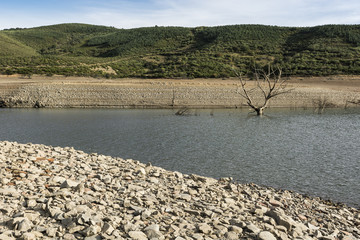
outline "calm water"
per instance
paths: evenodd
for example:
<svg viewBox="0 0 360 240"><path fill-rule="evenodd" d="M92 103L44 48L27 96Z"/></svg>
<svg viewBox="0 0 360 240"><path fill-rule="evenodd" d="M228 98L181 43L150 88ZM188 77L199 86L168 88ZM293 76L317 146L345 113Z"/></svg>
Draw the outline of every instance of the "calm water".
<svg viewBox="0 0 360 240"><path fill-rule="evenodd" d="M145 163L150 162L154 165L186 173L193 173L217 178L230 176L241 182L254 182L258 184L294 190L299 192L343 202L356 207L360 207L360 109L340 110L329 110L320 115L309 110L269 109L266 116L261 118L248 115L248 111L232 110L199 110L191 116L176 116L172 110L136 110L78 109L56 110L38 109L0 109L0 140L38 143L56 146L72 146L87 152L95 152L118 157L135 159Z"/></svg>

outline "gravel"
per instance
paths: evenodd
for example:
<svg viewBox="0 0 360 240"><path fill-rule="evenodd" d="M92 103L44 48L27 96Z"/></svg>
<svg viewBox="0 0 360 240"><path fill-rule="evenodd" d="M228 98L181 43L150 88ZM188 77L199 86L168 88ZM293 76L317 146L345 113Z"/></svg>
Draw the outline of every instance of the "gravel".
<svg viewBox="0 0 360 240"><path fill-rule="evenodd" d="M360 213L357 209L288 191L264 187L253 184L238 184L230 178L216 179L170 171L129 159L114 158L94 153L88 154L70 147L65 148L3 141L0 146L0 239L145 239L205 240L216 239L261 239L265 240L282 239L360 239Z"/></svg>

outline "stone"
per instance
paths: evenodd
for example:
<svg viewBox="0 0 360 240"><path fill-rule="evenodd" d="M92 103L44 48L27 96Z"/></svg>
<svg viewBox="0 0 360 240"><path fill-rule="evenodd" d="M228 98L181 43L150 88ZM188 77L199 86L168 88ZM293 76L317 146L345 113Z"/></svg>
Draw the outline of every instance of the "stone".
<svg viewBox="0 0 360 240"><path fill-rule="evenodd" d="M78 182L68 179L63 182L62 183L60 186L62 188L71 188L75 187L74 188L78 186L79 184Z"/></svg>
<svg viewBox="0 0 360 240"><path fill-rule="evenodd" d="M274 199L270 199L269 202L272 206L277 207L282 207L283 205L281 202Z"/></svg>
<svg viewBox="0 0 360 240"><path fill-rule="evenodd" d="M174 239L176 240L187 240L184 238L179 236Z"/></svg>
<svg viewBox="0 0 360 240"><path fill-rule="evenodd" d="M41 214L38 212L26 212L25 214L24 212L24 217L30 221L31 221L31 222L36 220L37 219L38 219Z"/></svg>
<svg viewBox="0 0 360 240"><path fill-rule="evenodd" d="M63 236L63 239L66 240L76 240L76 238L73 234L67 233Z"/></svg>
<svg viewBox="0 0 360 240"><path fill-rule="evenodd" d="M148 239L145 233L144 233L140 231L131 231L127 234L132 238L130 239L137 240L148 240Z"/></svg>
<svg viewBox="0 0 360 240"><path fill-rule="evenodd" d="M128 224L123 225L124 231L125 233L129 233L131 231L136 231L138 227L135 225L130 223L126 223Z"/></svg>
<svg viewBox="0 0 360 240"><path fill-rule="evenodd" d="M26 219L24 219L18 223L18 225L17 230L21 232L26 232L31 229L33 225L30 220L29 220L25 218Z"/></svg>
<svg viewBox="0 0 360 240"><path fill-rule="evenodd" d="M266 213L266 215L267 215L273 218L279 226L280 225L285 226L288 231L291 231L292 226L294 226L295 222L292 218L287 216L281 212L271 210Z"/></svg>
<svg viewBox="0 0 360 240"><path fill-rule="evenodd" d="M64 225L62 226L69 229L75 226L76 226L76 224L71 217L67 217L69 218L63 218L65 219L61 220L61 224Z"/></svg>
<svg viewBox="0 0 360 240"><path fill-rule="evenodd" d="M56 236L57 228L51 227L46 230L46 235L50 237L55 237Z"/></svg>
<svg viewBox="0 0 360 240"><path fill-rule="evenodd" d="M100 240L105 239L100 235L92 235L94 236L85 237L84 240Z"/></svg>
<svg viewBox="0 0 360 240"><path fill-rule="evenodd" d="M49 211L50 216L57 220L63 220L64 218L64 212L57 208L50 208L52 207L48 208L48 213Z"/></svg>
<svg viewBox="0 0 360 240"><path fill-rule="evenodd" d="M230 231L234 232L238 234L240 234L244 231L243 230L241 227L235 226L231 226L230 229Z"/></svg>
<svg viewBox="0 0 360 240"><path fill-rule="evenodd" d="M202 223L198 225L198 229L200 232L208 235L212 233L213 231L212 227L205 223Z"/></svg>
<svg viewBox="0 0 360 240"><path fill-rule="evenodd" d="M146 234L146 236L150 239L158 239L162 237L162 235L160 231L160 226L156 224L152 224L154 225L151 225L145 228L144 230Z"/></svg>
<svg viewBox="0 0 360 240"><path fill-rule="evenodd" d="M42 233L46 232L47 228L44 226L39 226L39 225L35 227L34 230L38 232Z"/></svg>
<svg viewBox="0 0 360 240"><path fill-rule="evenodd" d="M202 234L196 233L191 236L194 240L204 240L204 236Z"/></svg>
<svg viewBox="0 0 360 240"><path fill-rule="evenodd" d="M37 238L35 234L31 232L27 232L23 234L22 239L25 240L36 240Z"/></svg>
<svg viewBox="0 0 360 240"><path fill-rule="evenodd" d="M147 232L146 230L146 236L150 239L160 239L163 235L162 236L161 232L152 230L148 230Z"/></svg>
<svg viewBox="0 0 360 240"><path fill-rule="evenodd" d="M36 200L32 199L28 199L27 201L26 199L26 205L28 208L32 208L36 206L37 204Z"/></svg>
<svg viewBox="0 0 360 240"><path fill-rule="evenodd" d="M3 234L0 234L0 239L3 240L15 240L17 239L5 233L1 233Z"/></svg>
<svg viewBox="0 0 360 240"><path fill-rule="evenodd" d="M77 225L78 226L74 226L70 228L69 228L68 232L69 230L69 233L73 234L74 233L79 232L85 229L85 226Z"/></svg>
<svg viewBox="0 0 360 240"><path fill-rule="evenodd" d="M246 226L247 230L257 235L261 230L255 225L252 223L251 223Z"/></svg>
<svg viewBox="0 0 360 240"><path fill-rule="evenodd" d="M108 223L104 223L104 225L101 231L104 233L105 233L109 235L111 235L114 230L115 230L113 226L112 225Z"/></svg>
<svg viewBox="0 0 360 240"><path fill-rule="evenodd" d="M325 236L322 237L322 239L327 240L333 240L338 239L337 236L339 234L339 230L336 229L332 234Z"/></svg>
<svg viewBox="0 0 360 240"><path fill-rule="evenodd" d="M214 233L217 235L223 235L228 232L228 227L227 227L223 225L215 225L214 228Z"/></svg>
<svg viewBox="0 0 360 240"><path fill-rule="evenodd" d="M88 237L91 236L96 235L101 232L101 227L97 225L93 226L90 226L83 231L84 235Z"/></svg>
<svg viewBox="0 0 360 240"><path fill-rule="evenodd" d="M201 215L200 214L200 212L199 211L187 208L186 209L185 207L184 212L197 216Z"/></svg>
<svg viewBox="0 0 360 240"><path fill-rule="evenodd" d="M225 237L226 240L238 240L239 238L239 234L235 232L231 232L233 231L225 233L224 237Z"/></svg>
<svg viewBox="0 0 360 240"><path fill-rule="evenodd" d="M90 211L86 211L86 212L81 213L78 218L78 222L81 224L88 223L91 221L92 217L91 213Z"/></svg>
<svg viewBox="0 0 360 240"><path fill-rule="evenodd" d="M280 225L276 225L275 228L276 229L278 230L286 233L287 232L287 228L284 226Z"/></svg>
<svg viewBox="0 0 360 240"><path fill-rule="evenodd" d="M150 182L154 184L159 184L159 179L154 177L151 177L147 180Z"/></svg>
<svg viewBox="0 0 360 240"><path fill-rule="evenodd" d="M186 201L190 201L191 199L191 195L187 194L181 194L178 198Z"/></svg>
<svg viewBox="0 0 360 240"><path fill-rule="evenodd" d="M51 180L55 183L64 183L66 180L67 179L61 176L54 176Z"/></svg>
<svg viewBox="0 0 360 240"><path fill-rule="evenodd" d="M277 239L271 232L265 231L263 231L259 233L258 238L258 239L263 240L275 240Z"/></svg>
<svg viewBox="0 0 360 240"><path fill-rule="evenodd" d="M20 196L20 195L16 189L12 187L3 187L5 188L0 188L0 195L8 196L12 196L16 197Z"/></svg>

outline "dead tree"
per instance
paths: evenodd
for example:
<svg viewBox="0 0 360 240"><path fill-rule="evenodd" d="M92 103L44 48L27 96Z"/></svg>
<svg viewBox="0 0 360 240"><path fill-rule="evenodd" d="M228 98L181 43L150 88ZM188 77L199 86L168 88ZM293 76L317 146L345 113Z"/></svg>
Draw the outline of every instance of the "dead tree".
<svg viewBox="0 0 360 240"><path fill-rule="evenodd" d="M313 100L314 110L316 112L319 114L322 114L324 112L325 108L328 108L335 107L335 104L331 103L327 97L320 97L317 99Z"/></svg>
<svg viewBox="0 0 360 240"><path fill-rule="evenodd" d="M249 88L247 86L248 80L245 80L239 72L235 71L237 76L240 81L240 90L236 91L247 101L247 105L253 109L257 114L259 116L263 115L264 110L268 106L270 99L271 99L279 95L289 93L293 89L287 89L287 79L281 79L282 71L279 67L275 69L273 67L269 66L267 71L259 69L255 70L255 87ZM253 99L260 94L261 100L256 101Z"/></svg>
<svg viewBox="0 0 360 240"><path fill-rule="evenodd" d="M179 109L175 114L175 115L180 116L186 116L191 114L189 112L191 111L186 107Z"/></svg>
<svg viewBox="0 0 360 240"><path fill-rule="evenodd" d="M347 101L347 103L349 103L359 105L360 105L360 98L359 100L353 99L355 100Z"/></svg>

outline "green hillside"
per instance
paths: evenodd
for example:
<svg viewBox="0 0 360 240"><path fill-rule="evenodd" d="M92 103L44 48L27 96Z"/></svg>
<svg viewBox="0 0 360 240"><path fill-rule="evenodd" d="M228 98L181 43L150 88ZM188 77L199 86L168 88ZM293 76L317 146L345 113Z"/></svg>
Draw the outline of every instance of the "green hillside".
<svg viewBox="0 0 360 240"><path fill-rule="evenodd" d="M0 57L2 58L10 56L17 57L27 57L36 56L38 55L35 49L32 48L28 46L23 43L12 38L3 33L0 32Z"/></svg>
<svg viewBox="0 0 360 240"><path fill-rule="evenodd" d="M360 74L360 25L331 25L303 28L256 25L239 25L212 27L185 28L181 27L157 27L130 29L118 29L111 27L98 26L82 24L62 24L57 25L26 29L12 29L0 31L0 74L44 74L51 75L55 74L100 77L153 77L167 78L228 77L233 76L232 67L237 67L245 74L253 72L254 67L260 67L269 64L275 64L280 65L286 75L313 75Z"/></svg>

